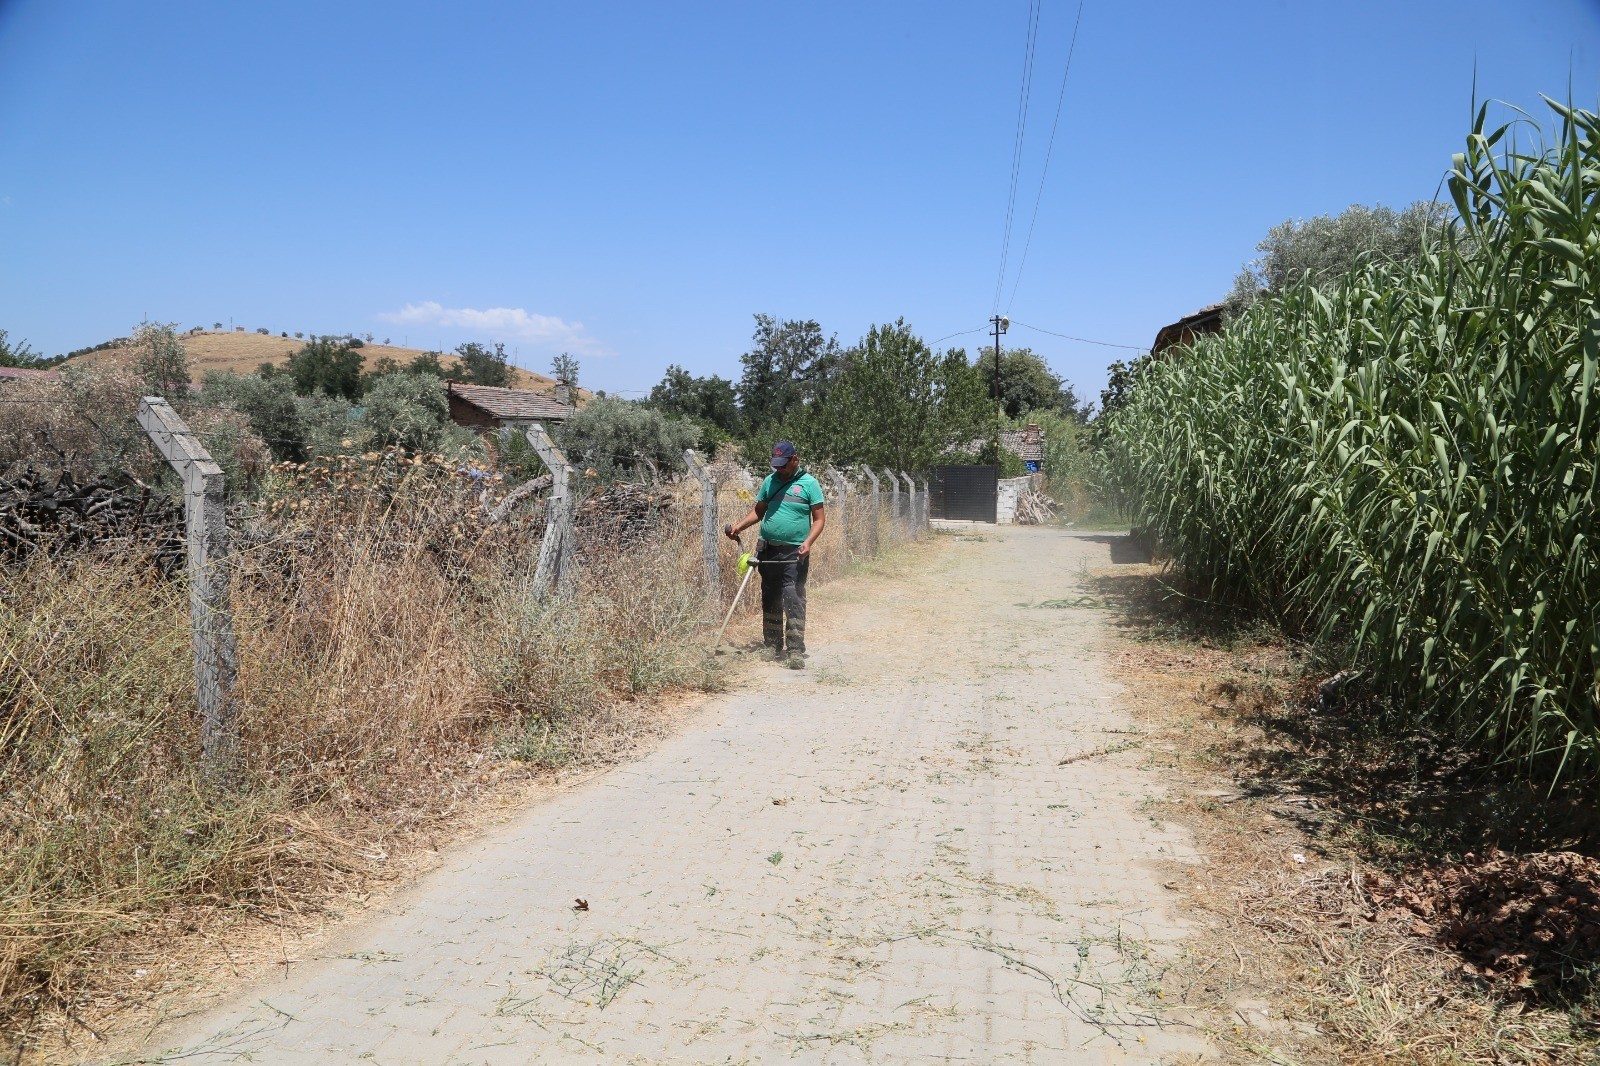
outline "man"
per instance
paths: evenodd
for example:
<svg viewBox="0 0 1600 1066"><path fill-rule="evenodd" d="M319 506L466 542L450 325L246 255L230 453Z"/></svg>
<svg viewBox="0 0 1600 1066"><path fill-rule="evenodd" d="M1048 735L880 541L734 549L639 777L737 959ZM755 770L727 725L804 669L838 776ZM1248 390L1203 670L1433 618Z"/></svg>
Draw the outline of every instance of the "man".
<svg viewBox="0 0 1600 1066"><path fill-rule="evenodd" d="M805 668L805 603L810 551L825 527L824 501L821 487L813 476L802 470L795 446L790 441L780 441L772 450L770 463L773 472L763 481L750 512L725 528L725 534L736 541L743 530L760 522L757 557L761 581L764 643L771 656L795 669Z"/></svg>

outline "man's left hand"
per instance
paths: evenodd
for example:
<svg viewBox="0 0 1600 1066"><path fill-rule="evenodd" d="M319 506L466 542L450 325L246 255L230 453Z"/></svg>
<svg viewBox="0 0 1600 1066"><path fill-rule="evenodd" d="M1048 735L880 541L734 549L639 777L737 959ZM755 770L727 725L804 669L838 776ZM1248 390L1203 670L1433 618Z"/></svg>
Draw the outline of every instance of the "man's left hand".
<svg viewBox="0 0 1600 1066"><path fill-rule="evenodd" d="M800 558L806 558L809 554L811 546L808 541L798 546L797 553Z"/></svg>

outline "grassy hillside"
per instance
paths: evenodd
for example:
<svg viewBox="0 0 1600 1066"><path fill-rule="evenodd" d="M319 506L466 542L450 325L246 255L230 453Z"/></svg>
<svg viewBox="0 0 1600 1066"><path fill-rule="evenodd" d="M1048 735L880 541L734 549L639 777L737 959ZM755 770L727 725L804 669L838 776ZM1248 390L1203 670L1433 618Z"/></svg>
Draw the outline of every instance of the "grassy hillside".
<svg viewBox="0 0 1600 1066"><path fill-rule="evenodd" d="M204 331L179 336L191 361L193 381L199 383L207 371L215 370L246 374L255 372L263 362L281 366L305 344L304 340L245 332ZM368 343L360 351L367 367L387 356L405 365L424 350ZM550 376L512 367L512 386L542 392L552 392L556 383ZM75 357L72 361L99 364L124 364L131 360L131 354L124 349L110 348ZM448 367L458 361L454 355L443 354L440 362Z"/></svg>

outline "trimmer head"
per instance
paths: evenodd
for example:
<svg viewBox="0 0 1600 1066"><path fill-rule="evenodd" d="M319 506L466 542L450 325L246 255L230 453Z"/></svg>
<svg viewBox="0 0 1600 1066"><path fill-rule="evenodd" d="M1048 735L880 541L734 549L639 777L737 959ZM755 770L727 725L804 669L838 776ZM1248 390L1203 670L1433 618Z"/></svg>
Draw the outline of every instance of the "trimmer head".
<svg viewBox="0 0 1600 1066"><path fill-rule="evenodd" d="M737 562L737 574L742 577L749 572L752 565L752 558L750 553L746 552L739 555Z"/></svg>

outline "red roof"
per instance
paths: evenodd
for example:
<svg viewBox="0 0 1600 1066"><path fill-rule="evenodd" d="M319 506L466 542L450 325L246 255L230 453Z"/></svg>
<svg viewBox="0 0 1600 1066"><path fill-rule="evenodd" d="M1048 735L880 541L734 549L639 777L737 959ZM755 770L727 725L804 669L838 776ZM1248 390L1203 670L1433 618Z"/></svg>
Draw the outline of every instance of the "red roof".
<svg viewBox="0 0 1600 1066"><path fill-rule="evenodd" d="M53 370L4 367L0 367L0 379L54 381L59 377L58 372Z"/></svg>

